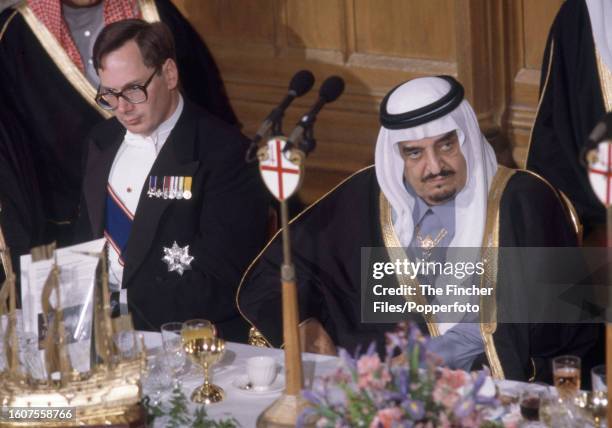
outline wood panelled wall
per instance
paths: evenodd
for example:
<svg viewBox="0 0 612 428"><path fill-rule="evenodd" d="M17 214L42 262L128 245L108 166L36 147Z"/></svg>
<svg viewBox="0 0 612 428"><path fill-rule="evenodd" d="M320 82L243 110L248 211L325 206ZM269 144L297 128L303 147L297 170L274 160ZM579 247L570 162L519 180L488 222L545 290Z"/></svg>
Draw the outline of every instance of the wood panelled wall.
<svg viewBox="0 0 612 428"><path fill-rule="evenodd" d="M334 74L342 76L347 84L344 95L321 112L315 128L319 146L307 161L306 179L301 196L304 201L312 202L354 171L372 163L378 127L378 104L386 92L399 83L419 75L452 74L464 84L467 96L476 110L481 126L504 161L522 163L537 105L540 68L548 30L562 0L173 0L203 37L215 56L232 102L247 135L252 136L262 120L284 95L289 81L295 71L305 68L312 70L317 79L315 90L327 76ZM316 90L295 101L285 117L285 133L290 132L298 118L315 100Z"/></svg>

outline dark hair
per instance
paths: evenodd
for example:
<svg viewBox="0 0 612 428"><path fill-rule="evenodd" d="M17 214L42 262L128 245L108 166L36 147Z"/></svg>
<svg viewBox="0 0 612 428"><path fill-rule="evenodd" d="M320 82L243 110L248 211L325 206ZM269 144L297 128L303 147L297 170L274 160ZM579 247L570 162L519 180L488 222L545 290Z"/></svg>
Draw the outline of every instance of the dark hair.
<svg viewBox="0 0 612 428"><path fill-rule="evenodd" d="M93 50L93 64L96 71L102 68L102 61L106 55L120 48L129 41L134 40L138 46L145 65L150 68L154 68L161 67L165 62L169 58L176 61L174 38L169 28L162 22L149 23L139 19L128 19L115 22L110 24L104 28L96 39Z"/></svg>

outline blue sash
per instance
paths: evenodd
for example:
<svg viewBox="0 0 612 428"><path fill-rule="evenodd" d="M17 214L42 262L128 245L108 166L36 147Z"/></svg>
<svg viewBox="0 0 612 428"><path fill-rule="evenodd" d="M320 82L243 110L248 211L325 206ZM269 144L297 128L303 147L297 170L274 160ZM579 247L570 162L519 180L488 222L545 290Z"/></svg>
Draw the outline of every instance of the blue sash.
<svg viewBox="0 0 612 428"><path fill-rule="evenodd" d="M127 208L117 196L109 183L107 186L106 211L106 221L104 235L114 249L119 255L119 262L123 267L124 263L124 256L131 230L133 220L133 216Z"/></svg>

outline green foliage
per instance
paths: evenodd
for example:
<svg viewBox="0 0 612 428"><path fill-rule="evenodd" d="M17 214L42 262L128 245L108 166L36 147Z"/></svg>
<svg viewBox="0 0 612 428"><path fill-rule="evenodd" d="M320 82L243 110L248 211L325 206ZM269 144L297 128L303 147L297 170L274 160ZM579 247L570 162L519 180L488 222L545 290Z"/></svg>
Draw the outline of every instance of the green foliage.
<svg viewBox="0 0 612 428"><path fill-rule="evenodd" d="M180 428L184 427L199 428L236 428L241 426L234 417L218 420L214 420L209 418L204 405L198 406L191 415L189 410L187 398L180 388L174 388L169 403L169 408L165 409L159 404L152 404L148 396L143 398L142 403L147 411L147 424L152 425L154 420L164 416L168 417L167 428Z"/></svg>
<svg viewBox="0 0 612 428"><path fill-rule="evenodd" d="M177 387L175 387L172 392L172 395L169 401L171 406L168 412L170 419L168 423L168 428L179 428L183 427L188 426L190 420L190 416L188 410L187 404L187 400L181 389Z"/></svg>

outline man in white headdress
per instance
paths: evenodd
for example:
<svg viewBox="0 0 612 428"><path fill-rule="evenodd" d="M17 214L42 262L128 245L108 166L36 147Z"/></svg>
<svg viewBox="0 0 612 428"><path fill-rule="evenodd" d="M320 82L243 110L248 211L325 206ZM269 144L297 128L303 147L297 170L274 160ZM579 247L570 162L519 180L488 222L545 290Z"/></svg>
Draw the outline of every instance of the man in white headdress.
<svg viewBox="0 0 612 428"><path fill-rule="evenodd" d="M375 340L382 350L384 332L394 329L391 323L363 323L364 302L372 296L362 294L362 247L384 247L393 261L392 249L404 249L428 259L437 247L519 247L574 246L577 241L576 231L564 204L550 185L530 172L513 170L497 165L493 150L482 134L473 110L463 96L463 86L450 76L415 78L396 87L382 101L380 112L381 127L376 146L375 165L354 174L296 218L291 224L292 248L297 278L301 321L316 319L334 344L352 351ZM496 323L440 322L433 317L412 313L408 317L426 326L432 338L432 349L442 357L447 366L469 369L480 363L488 364L496 377L526 380L530 378L549 379L549 358L560 353L580 353L590 345L588 332L580 332L584 341L576 347L579 327L500 324ZM260 339L275 347L282 344L281 300L279 282L279 268L282 258L281 239L276 236L245 273L237 297L239 309ZM394 287L404 283L404 278L392 276L385 286ZM424 301L417 288L416 300ZM479 321L468 317L458 321ZM546 340L533 339L545 334Z"/></svg>

